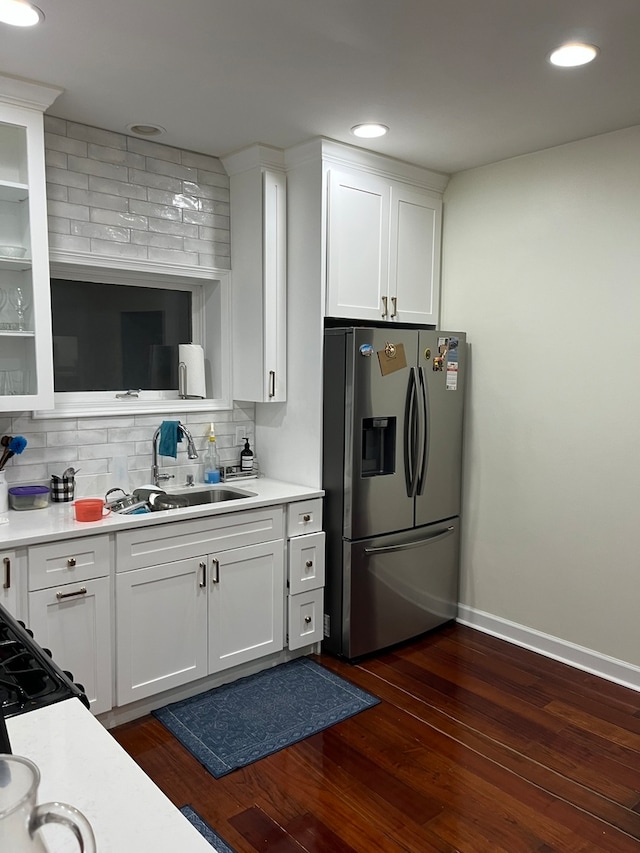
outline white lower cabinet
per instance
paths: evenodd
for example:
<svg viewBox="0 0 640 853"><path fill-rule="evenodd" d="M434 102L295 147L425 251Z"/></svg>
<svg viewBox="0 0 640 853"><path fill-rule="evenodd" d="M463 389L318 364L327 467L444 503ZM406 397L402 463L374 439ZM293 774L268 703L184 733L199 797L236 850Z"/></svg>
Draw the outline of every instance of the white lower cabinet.
<svg viewBox="0 0 640 853"><path fill-rule="evenodd" d="M282 649L284 542L277 541L120 573L116 576L116 693L119 706L183 685L202 677L263 656Z"/></svg>
<svg viewBox="0 0 640 853"><path fill-rule="evenodd" d="M28 624L39 644L51 650L55 662L64 670L72 673L74 681L82 684L90 701L92 713L97 714L110 710L112 706L112 678L110 577L102 577L28 592L29 615Z"/></svg>
<svg viewBox="0 0 640 853"><path fill-rule="evenodd" d="M288 509L288 532L290 537L288 545L287 645L290 650L296 650L323 640L323 600L325 572L325 533L320 530L322 523L322 500L317 499L292 503Z"/></svg>
<svg viewBox="0 0 640 853"><path fill-rule="evenodd" d="M8 610L13 615L20 618L21 614L20 602L18 590L19 579L21 574L18 565L15 551L2 551L0 554L0 604Z"/></svg>

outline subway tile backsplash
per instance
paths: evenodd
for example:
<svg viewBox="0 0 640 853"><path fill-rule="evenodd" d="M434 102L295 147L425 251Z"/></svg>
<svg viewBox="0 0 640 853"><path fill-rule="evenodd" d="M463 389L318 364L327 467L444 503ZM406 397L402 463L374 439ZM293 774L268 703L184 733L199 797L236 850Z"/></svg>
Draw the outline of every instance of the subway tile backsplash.
<svg viewBox="0 0 640 853"><path fill-rule="evenodd" d="M64 251L230 269L229 180L219 159L45 115L45 139L50 248ZM152 436L163 419L181 420L192 433L201 459L191 462L182 443L178 445L178 459L160 457L162 470L175 475L170 485L182 485L190 472L198 483L202 478L202 462L211 420L215 423L218 449L223 464L238 464L242 443L236 444L237 427L255 443L255 405L243 403L228 411L34 420L27 412L0 416L1 434L25 436L28 444L23 454L8 461L6 472L9 483L47 483L52 474L61 474L69 465L78 469L76 495L102 495L111 487L131 489L151 481Z"/></svg>
<svg viewBox="0 0 640 853"><path fill-rule="evenodd" d="M229 180L218 157L191 152L45 115L45 139L49 216L53 218L51 246L57 249L215 267L230 269ZM215 241L192 230L199 226L217 230ZM121 220L106 218L107 211L122 213ZM165 243L150 237L159 233L166 235ZM107 243L124 244L113 249ZM159 219L165 224L161 230L157 225Z"/></svg>

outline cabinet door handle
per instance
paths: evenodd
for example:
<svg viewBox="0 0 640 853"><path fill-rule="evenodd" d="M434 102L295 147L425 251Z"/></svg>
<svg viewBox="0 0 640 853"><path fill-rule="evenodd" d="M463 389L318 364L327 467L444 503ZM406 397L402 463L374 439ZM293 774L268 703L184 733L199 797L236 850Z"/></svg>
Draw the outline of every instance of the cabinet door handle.
<svg viewBox="0 0 640 853"><path fill-rule="evenodd" d="M269 371L269 388L268 395L271 399L275 396L275 371Z"/></svg>
<svg viewBox="0 0 640 853"><path fill-rule="evenodd" d="M207 566L205 561L199 563L199 568L202 569L202 579L199 585L201 588L205 588L207 584L206 575L206 570Z"/></svg>
<svg viewBox="0 0 640 853"><path fill-rule="evenodd" d="M388 297L386 296L382 296L382 299L384 310L382 314L382 318L386 318L388 315Z"/></svg>
<svg viewBox="0 0 640 853"><path fill-rule="evenodd" d="M309 522L311 519L311 515L307 514L306 513L303 517L303 521L305 522Z"/></svg>
<svg viewBox="0 0 640 853"><path fill-rule="evenodd" d="M87 589L85 587L81 587L79 590L72 592L67 593L57 592L56 597L59 601L67 598L85 595L87 593Z"/></svg>
<svg viewBox="0 0 640 853"><path fill-rule="evenodd" d="M10 558L6 557L3 560L5 568L5 580L3 584L3 588L8 590L11 586L11 562Z"/></svg>
<svg viewBox="0 0 640 853"><path fill-rule="evenodd" d="M306 562L306 566L307 568L311 568L313 565L313 561L311 560L307 560Z"/></svg>
<svg viewBox="0 0 640 853"><path fill-rule="evenodd" d="M312 620L310 616L305 616L304 621L306 625L310 624Z"/></svg>
<svg viewBox="0 0 640 853"><path fill-rule="evenodd" d="M391 297L392 305L392 314L390 315L392 319L396 317L397 315L397 297Z"/></svg>
<svg viewBox="0 0 640 853"><path fill-rule="evenodd" d="M212 558L212 564L215 569L215 573L212 578L212 584L219 584L219 560L216 558Z"/></svg>
<svg viewBox="0 0 640 853"><path fill-rule="evenodd" d="M71 568L75 567L76 565L76 560L74 557L70 557L67 561L67 566Z"/></svg>

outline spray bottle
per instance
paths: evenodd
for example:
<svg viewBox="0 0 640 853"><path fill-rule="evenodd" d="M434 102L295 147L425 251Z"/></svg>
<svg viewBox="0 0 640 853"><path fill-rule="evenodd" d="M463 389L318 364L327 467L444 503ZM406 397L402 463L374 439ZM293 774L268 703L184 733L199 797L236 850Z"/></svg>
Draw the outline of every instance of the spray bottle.
<svg viewBox="0 0 640 853"><path fill-rule="evenodd" d="M216 440L214 428L214 423L210 423L210 428L208 441L204 459L204 482L208 484L219 483L221 478L220 469L220 462L216 444Z"/></svg>

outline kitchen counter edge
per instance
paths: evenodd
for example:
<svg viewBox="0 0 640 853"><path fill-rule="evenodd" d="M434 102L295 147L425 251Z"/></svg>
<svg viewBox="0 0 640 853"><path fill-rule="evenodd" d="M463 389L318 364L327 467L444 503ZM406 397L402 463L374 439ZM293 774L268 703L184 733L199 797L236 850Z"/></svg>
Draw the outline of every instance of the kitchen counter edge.
<svg viewBox="0 0 640 853"><path fill-rule="evenodd" d="M218 503L132 515L113 513L96 522L79 522L75 520L72 502L52 504L47 508L27 511L8 511L8 521L0 526L0 549L16 548L22 546L114 532L192 519L203 518L323 497L324 490L267 478L260 478L232 486L238 490L254 493L250 496ZM166 490L172 494L186 490ZM196 489L210 488L199 484Z"/></svg>

